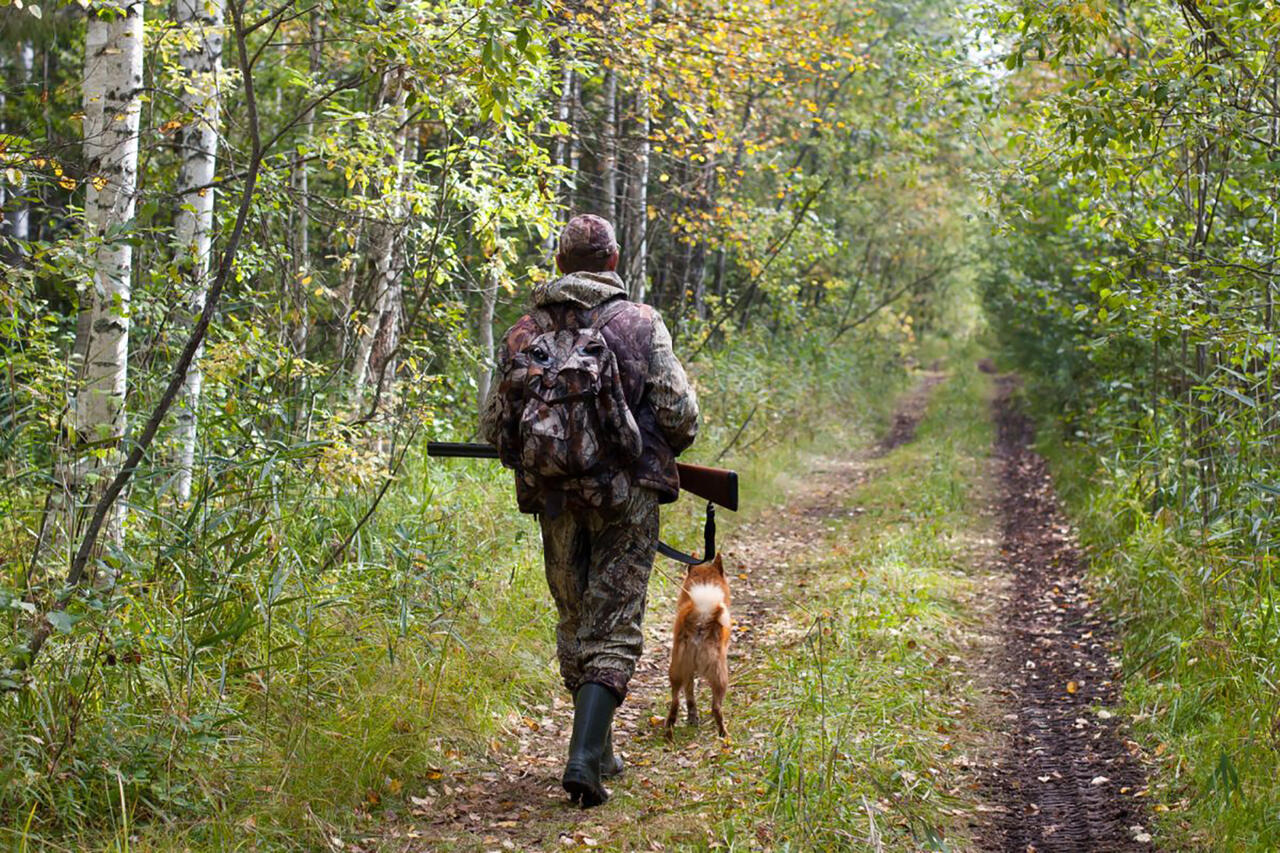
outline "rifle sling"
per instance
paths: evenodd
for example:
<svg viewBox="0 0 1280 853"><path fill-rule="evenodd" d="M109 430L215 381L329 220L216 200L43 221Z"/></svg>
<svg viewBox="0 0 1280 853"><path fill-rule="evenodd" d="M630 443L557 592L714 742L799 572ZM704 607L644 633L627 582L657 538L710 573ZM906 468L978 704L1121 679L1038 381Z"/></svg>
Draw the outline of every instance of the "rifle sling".
<svg viewBox="0 0 1280 853"><path fill-rule="evenodd" d="M658 541L657 548L658 553L677 561L689 565L697 565L705 562L704 560L690 555L678 550L662 541Z"/></svg>

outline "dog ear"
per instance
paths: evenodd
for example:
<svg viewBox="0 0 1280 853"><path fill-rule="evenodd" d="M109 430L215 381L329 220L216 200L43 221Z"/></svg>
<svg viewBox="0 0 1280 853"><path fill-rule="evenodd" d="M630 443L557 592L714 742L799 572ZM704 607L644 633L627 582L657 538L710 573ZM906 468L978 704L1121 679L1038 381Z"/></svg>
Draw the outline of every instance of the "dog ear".
<svg viewBox="0 0 1280 853"><path fill-rule="evenodd" d="M720 574L724 576L724 572L722 556L718 551L713 561L713 565Z"/></svg>

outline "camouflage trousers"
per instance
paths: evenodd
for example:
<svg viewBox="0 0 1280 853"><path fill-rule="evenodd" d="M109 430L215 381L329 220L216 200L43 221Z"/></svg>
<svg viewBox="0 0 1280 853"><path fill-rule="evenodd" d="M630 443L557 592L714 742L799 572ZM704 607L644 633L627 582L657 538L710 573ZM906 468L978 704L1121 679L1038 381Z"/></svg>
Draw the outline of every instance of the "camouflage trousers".
<svg viewBox="0 0 1280 853"><path fill-rule="evenodd" d="M557 652L563 682L572 693L583 683L593 682L608 686L621 700L625 698L628 684L643 649L642 627L649 577L653 564L659 532L658 493L634 486L626 503L614 511L566 512L553 519L540 516L547 581L558 611Z"/></svg>

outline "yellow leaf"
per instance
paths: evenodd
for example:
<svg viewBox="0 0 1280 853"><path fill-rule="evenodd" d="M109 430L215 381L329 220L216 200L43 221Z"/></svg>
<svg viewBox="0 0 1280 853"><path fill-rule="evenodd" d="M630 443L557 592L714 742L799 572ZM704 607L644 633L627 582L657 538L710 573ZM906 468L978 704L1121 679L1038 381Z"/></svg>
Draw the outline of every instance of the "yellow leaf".
<svg viewBox="0 0 1280 853"><path fill-rule="evenodd" d="M1066 689L1069 694L1075 694L1078 690L1078 685L1076 681L1069 681L1066 686Z"/></svg>

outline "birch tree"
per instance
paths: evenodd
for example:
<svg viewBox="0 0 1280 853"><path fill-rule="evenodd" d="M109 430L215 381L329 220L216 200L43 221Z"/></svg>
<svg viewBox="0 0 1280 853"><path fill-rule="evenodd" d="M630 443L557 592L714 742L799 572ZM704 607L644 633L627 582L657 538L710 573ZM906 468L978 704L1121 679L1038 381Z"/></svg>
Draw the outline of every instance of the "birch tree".
<svg viewBox="0 0 1280 853"><path fill-rule="evenodd" d="M86 165L85 230L89 243L91 282L82 294L74 353L76 379L70 393L71 448L61 473L67 499L66 542L75 537L80 511L101 490L118 464L124 428L132 264L132 249L128 232L135 206L143 59L143 4L140 0L104 1L90 7L85 39L85 69L82 83L84 144ZM123 513L115 508L104 526L108 541L120 546L124 540Z"/></svg>
<svg viewBox="0 0 1280 853"><path fill-rule="evenodd" d="M617 215L618 180L617 169L618 162L617 75L613 68L609 67L605 74L603 98L604 102L604 117L601 145L601 168L603 187L603 213L611 223L616 221Z"/></svg>
<svg viewBox="0 0 1280 853"><path fill-rule="evenodd" d="M487 270L482 294L480 315L478 323L479 346L482 358L477 371L477 406L482 409L491 389L495 342L493 326L496 306L500 285L501 276L499 264L495 263Z"/></svg>
<svg viewBox="0 0 1280 853"><path fill-rule="evenodd" d="M625 265L624 277L628 290L628 298L634 301L644 301L647 287L648 223L647 202L650 160L651 113L648 89L649 61L647 52L643 54L642 68L635 92L635 120L637 137L627 185L627 196L625 200L627 227L625 237L627 258ZM646 17L651 19L654 9L654 0L646 0Z"/></svg>
<svg viewBox="0 0 1280 853"><path fill-rule="evenodd" d="M223 43L222 29L223 0L177 0L177 23L183 31L179 60L184 76L180 95L186 122L179 135L182 161L178 184L179 209L175 221L188 322L194 322L204 308L208 282L213 217L219 111L219 73ZM184 502L190 498L197 433L197 414L203 381L198 349L181 390L176 415L179 446L178 497Z"/></svg>
<svg viewBox="0 0 1280 853"><path fill-rule="evenodd" d="M405 209L406 150L408 142L407 100L408 88L398 74L390 84L394 91L391 96L392 104L393 132L385 163L387 169L379 219L371 225L370 258L372 273L371 309L358 331L353 379L353 400L358 404L362 400L367 382L371 379L375 382L375 397L371 415L387 407L386 401L392 394L395 369L394 361L399 339L399 327L403 304L402 288L403 228Z"/></svg>
<svg viewBox="0 0 1280 853"><path fill-rule="evenodd" d="M30 240L30 205L24 198L19 200L12 214L11 234L17 241L24 242ZM30 84L34 66L34 45L30 39L22 41L18 48L18 66L19 82L24 88ZM19 187L19 195L23 195L26 187L25 179Z"/></svg>
<svg viewBox="0 0 1280 853"><path fill-rule="evenodd" d="M19 251L23 250L21 244L30 239L30 207L24 197L27 183L25 174L19 173L19 178L13 190L14 200L9 210L5 210L8 186L6 181L0 179L0 211L4 214L0 224L0 228L18 242ZM25 39L17 44L15 53L16 83L24 89L30 84L34 63L34 47L31 40ZM5 113L5 91L0 86L0 116ZM12 129L4 119L0 118L0 132L9 133Z"/></svg>

